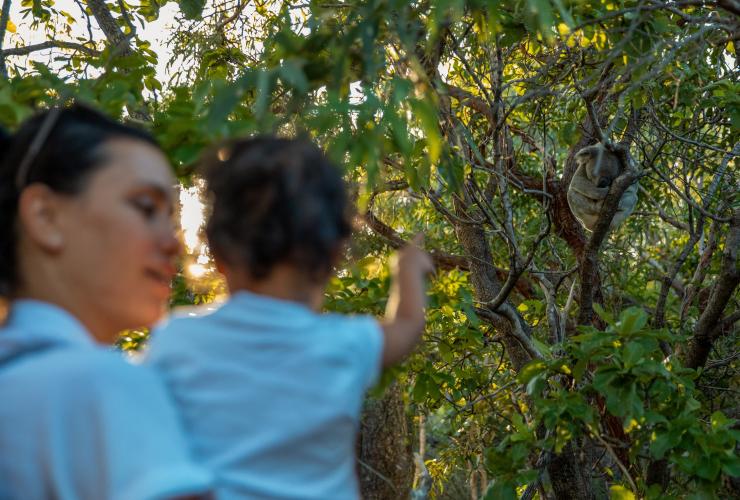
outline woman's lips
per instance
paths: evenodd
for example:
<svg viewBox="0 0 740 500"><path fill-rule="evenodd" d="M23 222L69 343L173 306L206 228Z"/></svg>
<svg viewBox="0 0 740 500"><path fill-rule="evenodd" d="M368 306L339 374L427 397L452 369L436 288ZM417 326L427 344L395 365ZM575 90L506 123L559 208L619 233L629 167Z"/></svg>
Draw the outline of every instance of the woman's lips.
<svg viewBox="0 0 740 500"><path fill-rule="evenodd" d="M176 269L172 266L165 266L158 268L150 268L146 269L146 275L167 289L167 293L169 293L171 282L176 273Z"/></svg>

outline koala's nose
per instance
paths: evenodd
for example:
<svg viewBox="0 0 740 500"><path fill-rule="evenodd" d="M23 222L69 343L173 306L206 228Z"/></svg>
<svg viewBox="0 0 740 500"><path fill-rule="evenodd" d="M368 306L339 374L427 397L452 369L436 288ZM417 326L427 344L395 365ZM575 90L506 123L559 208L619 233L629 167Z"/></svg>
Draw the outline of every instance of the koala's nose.
<svg viewBox="0 0 740 500"><path fill-rule="evenodd" d="M597 186L599 188L604 188L608 187L611 183L611 179L606 177L601 177L598 179Z"/></svg>

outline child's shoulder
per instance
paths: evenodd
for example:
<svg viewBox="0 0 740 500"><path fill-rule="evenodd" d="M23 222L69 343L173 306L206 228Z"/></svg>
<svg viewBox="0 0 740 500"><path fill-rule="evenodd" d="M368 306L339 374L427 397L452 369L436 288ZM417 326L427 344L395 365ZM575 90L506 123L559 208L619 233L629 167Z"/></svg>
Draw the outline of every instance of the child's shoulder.
<svg viewBox="0 0 740 500"><path fill-rule="evenodd" d="M358 314L325 313L319 315L320 329L335 338L340 337L344 338L351 342L358 341L360 337L365 338L369 337L373 338L382 336L382 332L380 324L376 318L370 315Z"/></svg>
<svg viewBox="0 0 740 500"><path fill-rule="evenodd" d="M172 310L169 315L157 324L154 328L155 338L162 332L173 330L180 332L184 330L199 329L203 322L209 321L210 317L222 307L222 303L210 303L206 304L187 306L179 306Z"/></svg>
<svg viewBox="0 0 740 500"><path fill-rule="evenodd" d="M331 312L325 312L317 315L322 323L329 325L341 325L350 328L364 328L371 327L374 325L378 325L378 320L373 316L365 314L351 314Z"/></svg>
<svg viewBox="0 0 740 500"><path fill-rule="evenodd" d="M223 304L219 302L220 303L212 303L197 305L179 306L172 310L168 322L191 318L203 318L211 315L220 309Z"/></svg>

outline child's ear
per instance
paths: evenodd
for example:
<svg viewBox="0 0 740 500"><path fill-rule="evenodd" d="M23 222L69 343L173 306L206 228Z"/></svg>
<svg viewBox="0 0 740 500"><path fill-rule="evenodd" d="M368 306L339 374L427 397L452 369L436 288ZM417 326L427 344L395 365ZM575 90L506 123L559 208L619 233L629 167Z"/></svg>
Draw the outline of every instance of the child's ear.
<svg viewBox="0 0 740 500"><path fill-rule="evenodd" d="M18 207L18 217L24 233L28 235L29 240L45 251L51 253L57 253L62 250L65 243L64 231L60 223L62 206L58 195L45 185L36 183L25 188L20 195Z"/></svg>

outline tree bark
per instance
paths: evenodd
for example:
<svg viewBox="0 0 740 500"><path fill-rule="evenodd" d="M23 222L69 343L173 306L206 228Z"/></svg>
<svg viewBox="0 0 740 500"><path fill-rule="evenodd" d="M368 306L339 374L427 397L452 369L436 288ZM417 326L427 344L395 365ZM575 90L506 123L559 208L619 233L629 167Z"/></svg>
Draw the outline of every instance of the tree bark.
<svg viewBox="0 0 740 500"><path fill-rule="evenodd" d="M495 267L492 263L492 254L483 230L480 226L460 223L456 228L458 238L466 252L469 262L470 276L477 300L482 303L490 303L497 295L501 288L501 284L497 276ZM517 372L532 359L530 355L513 333L513 326L510 322L495 311L491 311L490 319L497 331L503 333L502 341L512 365ZM505 301L502 307L511 306ZM521 318L517 318L520 324L524 323Z"/></svg>
<svg viewBox="0 0 740 500"><path fill-rule="evenodd" d="M88 0L87 4L111 47L111 53L114 57L125 56L132 54L133 50L130 43L130 39L133 33L127 37L112 14L110 9L104 0ZM151 121L151 117L145 103L143 102L137 106L127 105L127 109L132 118L146 122ZM135 29L123 12L124 18L128 21L132 30ZM125 74L129 70L123 70Z"/></svg>
<svg viewBox="0 0 740 500"><path fill-rule="evenodd" d="M407 499L411 491L414 472L410 430L400 387L395 383L389 387L381 398L368 398L363 412L358 446L358 471L361 495L364 500L402 500Z"/></svg>
<svg viewBox="0 0 740 500"><path fill-rule="evenodd" d="M725 242L725 248L719 275L714 285L707 305L695 327L684 357L685 365L690 368L699 368L705 365L713 344L718 335L717 328L721 320L724 309L731 298L740 281L740 262L737 257L740 252L740 209L736 209L733 214L730 225L730 231Z"/></svg>
<svg viewBox="0 0 740 500"><path fill-rule="evenodd" d="M586 246L585 252L580 263L581 290L579 304L580 308L578 322L581 326L591 324L593 316L593 306L595 285L598 273L599 256L602 244L610 230L610 224L617 210L619 202L625 190L632 184L637 181L638 175L629 154L626 144L620 144L614 152L619 159L621 166L621 174L615 179L607 196L604 200L600 215Z"/></svg>
<svg viewBox="0 0 740 500"><path fill-rule="evenodd" d="M113 50L119 55L127 55L132 51L127 37L120 28L118 24L104 0L88 0L87 4L109 43L111 44Z"/></svg>
<svg viewBox="0 0 740 500"><path fill-rule="evenodd" d="M576 447L576 441L570 441L563 449L559 455L553 455L547 468L548 474L557 500L587 500L595 498L590 479L585 473L589 468L584 465L580 459Z"/></svg>
<svg viewBox="0 0 740 500"><path fill-rule="evenodd" d="M50 40L40 43L26 46L8 49L3 50L0 46L0 55L2 56L3 62L6 56L13 55L27 55L33 52L53 48L60 48L74 50L82 52L90 56L99 56L100 52L94 49L79 43L54 40Z"/></svg>
<svg viewBox="0 0 740 500"><path fill-rule="evenodd" d="M458 238L469 258L470 276L477 300L483 303L490 302L499 292L501 285L497 278L490 249L483 230L477 225L460 223L456 228ZM574 451L574 443L569 443L561 454L554 457L547 468L556 498L560 500L587 500L594 497L589 478L583 472L585 468ZM492 310L493 326L502 334L502 341L513 367L517 372L533 358L523 346L513 332L516 328L508 317L504 317ZM529 328L520 316L514 311L522 329L528 333ZM504 301L503 307L511 305Z"/></svg>
<svg viewBox="0 0 740 500"><path fill-rule="evenodd" d="M6 80L8 77L7 69L5 61L5 57L2 53L3 45L9 19L9 13L12 1L13 0L4 0L2 6L2 10L0 14L0 75Z"/></svg>

